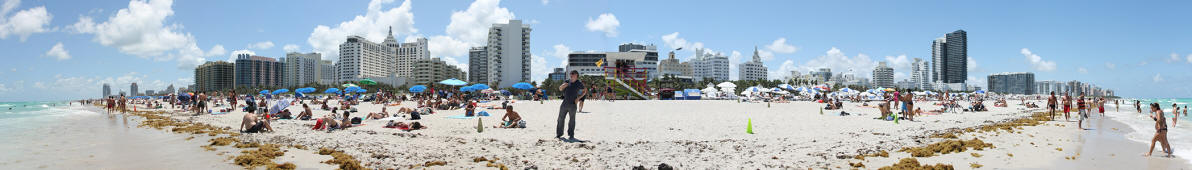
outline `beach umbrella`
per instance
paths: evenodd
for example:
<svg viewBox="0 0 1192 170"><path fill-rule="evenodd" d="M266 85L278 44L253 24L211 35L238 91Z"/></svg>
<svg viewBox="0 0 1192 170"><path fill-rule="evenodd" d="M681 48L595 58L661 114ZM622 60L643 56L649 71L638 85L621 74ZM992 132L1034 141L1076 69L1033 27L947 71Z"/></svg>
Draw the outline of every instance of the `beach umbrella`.
<svg viewBox="0 0 1192 170"><path fill-rule="evenodd" d="M298 93L311 93L315 91L317 89L309 87L307 87L303 88L295 89L295 92Z"/></svg>
<svg viewBox="0 0 1192 170"><path fill-rule="evenodd" d="M368 78L364 78L366 79L363 79L357 82L360 84L367 85L374 85L378 84L374 81Z"/></svg>
<svg viewBox="0 0 1192 170"><path fill-rule="evenodd" d="M845 93L849 93L856 92L856 91L846 87L844 88L839 89L839 91Z"/></svg>
<svg viewBox="0 0 1192 170"><path fill-rule="evenodd" d="M277 95L281 93L285 93L290 91L287 89L276 89L278 90L274 90L272 93L272 94Z"/></svg>
<svg viewBox="0 0 1192 170"><path fill-rule="evenodd" d="M472 87L474 86L463 86L465 87L460 87L459 90L464 92L468 92L476 90Z"/></svg>
<svg viewBox="0 0 1192 170"><path fill-rule="evenodd" d="M788 84L781 84L776 87L787 90L794 90L797 88L793 86Z"/></svg>
<svg viewBox="0 0 1192 170"><path fill-rule="evenodd" d="M454 86L457 86L466 85L467 83L463 81L454 78L450 78L452 79L443 80L438 83L448 85Z"/></svg>
<svg viewBox="0 0 1192 170"><path fill-rule="evenodd" d="M786 91L782 89L777 87L773 87L775 88L770 88L769 91L772 92L777 92L775 93L782 91L782 92Z"/></svg>
<svg viewBox="0 0 1192 170"><path fill-rule="evenodd" d="M343 92L352 93L350 92L355 92L361 89L360 87L356 86L349 86L351 87L347 87L343 89Z"/></svg>
<svg viewBox="0 0 1192 170"><path fill-rule="evenodd" d="M797 91L806 91L810 89L811 88L803 87L798 87L792 90Z"/></svg>
<svg viewBox="0 0 1192 170"><path fill-rule="evenodd" d="M270 107L269 112L271 114L275 114L282 110L283 110L289 106L291 102L291 100L289 99L283 99L276 102L275 102L273 106Z"/></svg>
<svg viewBox="0 0 1192 170"><path fill-rule="evenodd" d="M725 88L726 87L730 88L734 88L738 86L731 82L723 82L719 84L718 83L717 87Z"/></svg>
<svg viewBox="0 0 1192 170"><path fill-rule="evenodd" d="M897 91L895 89L891 88L885 88L884 91L888 92Z"/></svg>
<svg viewBox="0 0 1192 170"><path fill-rule="evenodd" d="M263 90L258 93L260 94L268 94L271 92L268 90Z"/></svg>
<svg viewBox="0 0 1192 170"><path fill-rule="evenodd" d="M979 94L983 94L987 93L983 90L978 90L973 93Z"/></svg>
<svg viewBox="0 0 1192 170"><path fill-rule="evenodd" d="M340 90L337 88L330 88L328 89L327 89L323 92L326 93L338 93Z"/></svg>
<svg viewBox="0 0 1192 170"><path fill-rule="evenodd" d="M789 94L789 92L784 90L775 90L772 92L776 93L781 94Z"/></svg>
<svg viewBox="0 0 1192 170"><path fill-rule="evenodd" d="M408 91L415 93L420 93L426 90L428 88L424 85L417 85L410 87Z"/></svg>
<svg viewBox="0 0 1192 170"><path fill-rule="evenodd" d="M358 93L365 93L368 91L365 89L359 89L355 92Z"/></svg>
<svg viewBox="0 0 1192 170"><path fill-rule="evenodd" d="M510 95L511 93L510 91L506 90L499 90L501 91L497 91L505 95Z"/></svg>
<svg viewBox="0 0 1192 170"><path fill-rule="evenodd" d="M531 84L523 82L520 82L513 85L511 86L514 88L525 90L533 89L534 88Z"/></svg>
<svg viewBox="0 0 1192 170"><path fill-rule="evenodd" d="M760 88L756 86L752 87L749 87L743 90L743 92L763 92L763 89L765 88Z"/></svg>
<svg viewBox="0 0 1192 170"><path fill-rule="evenodd" d="M488 85L484 84L474 84L474 85L469 86L473 88L473 90L479 90L490 89L490 87Z"/></svg>

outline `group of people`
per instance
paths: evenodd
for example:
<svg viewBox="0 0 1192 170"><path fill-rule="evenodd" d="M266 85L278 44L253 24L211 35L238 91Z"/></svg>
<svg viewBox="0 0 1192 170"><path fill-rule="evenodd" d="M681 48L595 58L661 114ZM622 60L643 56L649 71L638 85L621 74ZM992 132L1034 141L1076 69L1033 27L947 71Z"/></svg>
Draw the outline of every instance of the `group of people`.
<svg viewBox="0 0 1192 170"><path fill-rule="evenodd" d="M1062 104L1062 111L1066 121L1070 121L1070 114L1073 105L1075 105L1078 121L1078 128L1083 130L1083 121L1089 117L1094 112L1093 108L1096 108L1095 112L1100 113L1101 117L1105 115L1104 104L1108 101L1104 97L1096 98L1087 98L1082 92L1078 98L1073 98L1066 92L1062 98L1057 98L1055 92L1051 92L1048 101L1049 114L1051 119L1055 119L1057 110L1060 104ZM1141 112L1141 108L1139 108L1139 112Z"/></svg>

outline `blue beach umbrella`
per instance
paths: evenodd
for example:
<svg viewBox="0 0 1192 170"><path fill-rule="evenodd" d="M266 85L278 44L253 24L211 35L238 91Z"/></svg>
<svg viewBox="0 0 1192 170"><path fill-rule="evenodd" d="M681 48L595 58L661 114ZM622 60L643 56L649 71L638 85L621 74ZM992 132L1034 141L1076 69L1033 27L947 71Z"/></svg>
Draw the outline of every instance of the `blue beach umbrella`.
<svg viewBox="0 0 1192 170"><path fill-rule="evenodd" d="M338 93L340 90L336 88L330 88L326 90L325 89L324 93Z"/></svg>
<svg viewBox="0 0 1192 170"><path fill-rule="evenodd" d="M520 82L513 85L511 86L514 88L525 90L533 89L534 87L534 86L528 83L524 82Z"/></svg>
<svg viewBox="0 0 1192 170"><path fill-rule="evenodd" d="M454 78L450 78L452 79L443 80L438 83L442 84L456 86L466 85L467 83L463 81Z"/></svg>
<svg viewBox="0 0 1192 170"><path fill-rule="evenodd" d="M420 93L426 90L427 88L426 86L422 85L415 85L408 89L409 92L416 93Z"/></svg>
<svg viewBox="0 0 1192 170"><path fill-rule="evenodd" d="M258 93L262 94L270 94L270 91L268 90L263 90Z"/></svg>
<svg viewBox="0 0 1192 170"><path fill-rule="evenodd" d="M481 90L490 89L490 87L488 85L484 84L475 84L471 86L473 90Z"/></svg>
<svg viewBox="0 0 1192 170"><path fill-rule="evenodd" d="M358 93L365 93L368 91L365 89L359 89L355 92Z"/></svg>
<svg viewBox="0 0 1192 170"><path fill-rule="evenodd" d="M277 95L281 93L285 93L290 91L287 89L276 89L278 90L274 90L272 93L272 94Z"/></svg>

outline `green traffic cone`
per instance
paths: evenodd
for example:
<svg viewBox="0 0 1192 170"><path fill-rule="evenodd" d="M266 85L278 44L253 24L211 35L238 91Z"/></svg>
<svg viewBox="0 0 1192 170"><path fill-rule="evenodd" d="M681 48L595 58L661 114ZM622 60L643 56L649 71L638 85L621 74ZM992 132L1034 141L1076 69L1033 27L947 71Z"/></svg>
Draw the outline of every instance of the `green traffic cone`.
<svg viewBox="0 0 1192 170"><path fill-rule="evenodd" d="M749 120L748 118L746 133L749 134L754 134L751 121L751 117Z"/></svg>
<svg viewBox="0 0 1192 170"><path fill-rule="evenodd" d="M822 116L824 113L823 112L823 108L819 108L819 112Z"/></svg>
<svg viewBox="0 0 1192 170"><path fill-rule="evenodd" d="M768 101L767 103L767 107L770 108L771 106L771 105Z"/></svg>
<svg viewBox="0 0 1192 170"><path fill-rule="evenodd" d="M894 123L897 124L898 124L898 120L900 119L898 114L893 114Z"/></svg>
<svg viewBox="0 0 1192 170"><path fill-rule="evenodd" d="M482 119L478 117L477 120L478 118L478 123L477 127L478 133L482 133L483 132L483 128Z"/></svg>

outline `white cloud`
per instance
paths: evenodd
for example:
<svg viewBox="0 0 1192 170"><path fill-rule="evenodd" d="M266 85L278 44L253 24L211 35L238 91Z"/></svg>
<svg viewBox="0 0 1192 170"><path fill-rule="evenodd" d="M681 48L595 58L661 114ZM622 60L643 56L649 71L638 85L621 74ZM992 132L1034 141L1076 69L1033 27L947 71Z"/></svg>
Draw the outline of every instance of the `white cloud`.
<svg viewBox="0 0 1192 170"><path fill-rule="evenodd" d="M686 39L678 37L680 32L675 32L670 34L664 35L661 38L667 46L676 49L681 47L683 48L687 48L690 50L694 50L694 48L703 48L703 42L695 42L689 43Z"/></svg>
<svg viewBox="0 0 1192 170"><path fill-rule="evenodd" d="M10 35L14 35L18 37L21 42L26 41L29 36L36 33L41 33L50 31L50 29L46 28L52 20L53 16L49 14L44 6L40 6L16 12L16 13L11 16L7 15L20 4L19 0L6 0L0 8L0 39L6 39Z"/></svg>
<svg viewBox="0 0 1192 170"><path fill-rule="evenodd" d="M5 84L0 83L0 93L3 93L11 90L13 89L8 88Z"/></svg>
<svg viewBox="0 0 1192 170"><path fill-rule="evenodd" d="M468 55L468 50L475 45L473 45L448 36L439 35L428 38L428 50L430 50L432 56L440 57L449 58L453 56L464 56Z"/></svg>
<svg viewBox="0 0 1192 170"><path fill-rule="evenodd" d="M283 46L283 50L286 52L297 52L301 50L299 46L297 45L291 44L287 44Z"/></svg>
<svg viewBox="0 0 1192 170"><path fill-rule="evenodd" d="M776 69L771 68L768 74L770 80L771 79L784 80L786 79L783 79L788 77L792 71L796 71L797 67L793 60L791 60L787 59Z"/></svg>
<svg viewBox="0 0 1192 170"><path fill-rule="evenodd" d="M895 80L908 79L906 72L910 71L911 61L905 54L896 56L886 56L884 57L887 63L887 66L893 68L895 72L894 77Z"/></svg>
<svg viewBox="0 0 1192 170"><path fill-rule="evenodd" d="M970 73L982 71L977 62L971 57L967 57L967 62L966 67L967 65L967 71Z"/></svg>
<svg viewBox="0 0 1192 170"><path fill-rule="evenodd" d="M1190 54L1186 57L1187 59L1186 58L1187 62L1188 63L1192 63L1192 54Z"/></svg>
<svg viewBox="0 0 1192 170"><path fill-rule="evenodd" d="M1029 63L1033 66L1034 69L1038 71L1052 71L1056 69L1056 63L1052 61L1047 61L1043 60L1041 56L1033 53L1027 48L1021 48L1020 53L1024 55Z"/></svg>
<svg viewBox="0 0 1192 170"><path fill-rule="evenodd" d="M588 31L600 32L604 32L607 37L616 37L618 33L616 28L620 26L619 20L611 13L605 13L600 15L594 20L590 18L585 26Z"/></svg>
<svg viewBox="0 0 1192 170"><path fill-rule="evenodd" d="M1168 58L1167 61L1168 63L1177 62L1181 60L1181 57L1180 59L1179 54L1175 53L1171 53L1170 56L1169 60Z"/></svg>
<svg viewBox="0 0 1192 170"><path fill-rule="evenodd" d="M118 10L114 15L110 16L106 22L97 23L89 16L81 16L79 21L66 28L76 33L95 34L94 40L102 45L116 48L123 53L160 61L176 60L180 69L189 69L205 61L205 57L213 56L198 48L195 38L188 33L179 32L184 26L176 23L167 24L165 21L175 13L172 9L173 0L154 0L148 1L134 0L129 2L128 8Z"/></svg>
<svg viewBox="0 0 1192 170"><path fill-rule="evenodd" d="M1154 81L1152 82L1159 83L1164 81L1164 78L1162 77L1160 73L1156 73L1152 80Z"/></svg>
<svg viewBox="0 0 1192 170"><path fill-rule="evenodd" d="M58 42L57 44L53 46L50 50L45 53L45 56L51 56L60 61L69 59L72 57L71 56L68 51L64 49L62 42Z"/></svg>
<svg viewBox="0 0 1192 170"><path fill-rule="evenodd" d="M414 16L411 11L412 7L409 0L403 1L400 6L382 10L382 6L394 2L394 0L373 0L369 2L365 15L356 15L352 20L342 22L334 26L319 25L314 28L307 41L311 46L313 51L322 54L324 59L332 60L338 58L338 46L344 42L349 35L358 35L364 37L370 41L377 42L381 42L388 34L390 26L395 34L410 34L417 33L417 29L414 28Z"/></svg>
<svg viewBox="0 0 1192 170"><path fill-rule="evenodd" d="M552 53L553 57L560 58L558 59L566 60L568 56L572 51L570 48L565 45L561 44L558 44L553 46L553 51Z"/></svg>
<svg viewBox="0 0 1192 170"><path fill-rule="evenodd" d="M541 0L542 5L548 5L550 1L548 0Z"/></svg>
<svg viewBox="0 0 1192 170"><path fill-rule="evenodd" d="M248 45L248 48L251 49L262 50L266 50L271 48L274 47L274 43L270 41L262 41L264 42L259 42L251 44Z"/></svg>
<svg viewBox="0 0 1192 170"><path fill-rule="evenodd" d="M829 68L833 72L838 74L841 73L849 73L849 70L852 70L852 73L858 77L871 77L872 69L876 66L877 62L873 60L868 56L864 54L857 54L856 56L852 57L846 55L839 49L832 47L825 54L807 61L798 67L800 70L807 71L812 71L821 68Z"/></svg>
<svg viewBox="0 0 1192 170"><path fill-rule="evenodd" d="M484 44L486 42L489 28L494 24L501 23L506 23L510 20L515 18L515 15L506 8L500 6L500 0L478 0L469 5L469 8L463 11L454 11L451 16L451 21L448 25L446 30L447 36L472 45Z"/></svg>
<svg viewBox="0 0 1192 170"><path fill-rule="evenodd" d="M770 44L765 46L766 50L772 51L776 53L780 53L784 54L793 53L797 51L797 47L794 46L786 43L786 39L784 38L779 38L774 41Z"/></svg>
<svg viewBox="0 0 1192 170"><path fill-rule="evenodd" d="M1079 67L1077 70L1079 73L1086 74L1088 73L1088 70L1087 69L1083 67Z"/></svg>
<svg viewBox="0 0 1192 170"><path fill-rule="evenodd" d="M218 45L213 46L207 53L208 56L218 56L225 55L227 52L225 48L221 45Z"/></svg>
<svg viewBox="0 0 1192 170"><path fill-rule="evenodd" d="M531 81L536 81L540 82L546 79L546 76L552 71L545 66L546 62L545 58L539 55L531 54Z"/></svg>
<svg viewBox="0 0 1192 170"><path fill-rule="evenodd" d="M1108 62L1105 63L1106 68L1111 70L1116 69L1116 64Z"/></svg>
<svg viewBox="0 0 1192 170"><path fill-rule="evenodd" d="M730 52L729 59L729 66L730 74L729 79L732 80L739 80L739 69L738 65L739 65L744 57L743 56L741 52L734 50Z"/></svg>
<svg viewBox="0 0 1192 170"><path fill-rule="evenodd" d="M37 81L39 82L35 82L33 85L34 88L43 89L47 88L43 82Z"/></svg>

